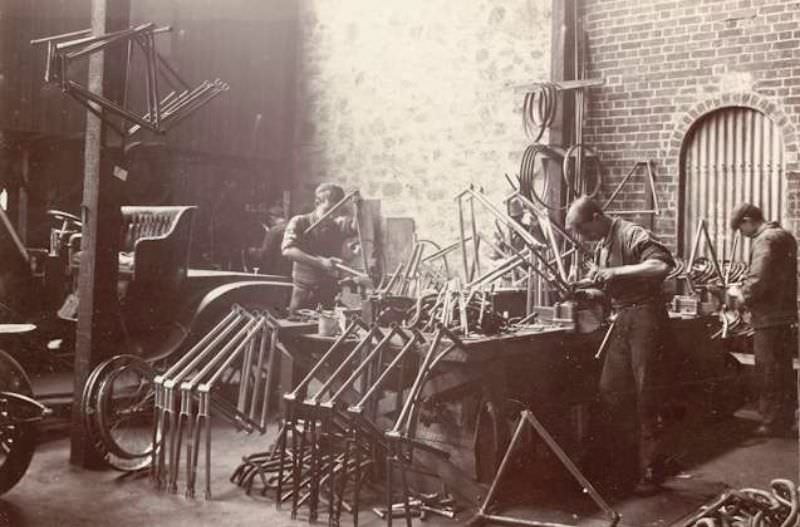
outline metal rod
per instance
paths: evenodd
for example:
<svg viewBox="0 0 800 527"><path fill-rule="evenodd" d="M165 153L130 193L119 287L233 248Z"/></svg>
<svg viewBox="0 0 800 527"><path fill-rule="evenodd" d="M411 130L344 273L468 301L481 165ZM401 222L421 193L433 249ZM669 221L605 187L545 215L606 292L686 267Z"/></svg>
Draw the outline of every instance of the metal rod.
<svg viewBox="0 0 800 527"><path fill-rule="evenodd" d="M415 333L410 340L405 344L390 363L379 376L373 384L367 389L362 398L349 408L348 410L354 412L360 412L366 403L382 384L388 376L389 373L398 365L405 355L412 347L416 346L418 337Z"/></svg>
<svg viewBox="0 0 800 527"><path fill-rule="evenodd" d="M137 115L123 108L111 100L103 96L91 92L82 86L68 79L66 83L68 90L77 92L81 96L120 116L141 125L149 129L153 129L150 124Z"/></svg>
<svg viewBox="0 0 800 527"><path fill-rule="evenodd" d="M145 32L155 26L152 22L132 28L118 31L94 37L89 37L70 42L56 44L56 51L62 51L75 46L88 44L88 46L78 51L65 54L66 59L71 61L77 58L97 52L108 46L120 41Z"/></svg>
<svg viewBox="0 0 800 527"><path fill-rule="evenodd" d="M708 247L709 251L711 254L711 260L717 274L720 278L724 280L724 274L721 269L719 261L717 256L716 249L714 246L707 229L707 226L704 222L702 231Z"/></svg>
<svg viewBox="0 0 800 527"><path fill-rule="evenodd" d="M356 356L361 352L364 347L368 345L373 336L381 333L376 325L372 325L365 336L350 352L339 364L324 383L318 388L317 393L306 400L310 404L317 404L322 396L329 388L333 382Z"/></svg>
<svg viewBox="0 0 800 527"><path fill-rule="evenodd" d="M488 507L494 499L501 479L506 470L514 449L521 436L525 423L525 419L520 419L514 432L498 469L493 479L487 494L480 506L478 513L478 517L486 517Z"/></svg>
<svg viewBox="0 0 800 527"><path fill-rule="evenodd" d="M192 89L177 72L157 51L156 53L156 57L158 61L162 66L165 70L169 72L177 82L183 86L186 91L190 91Z"/></svg>
<svg viewBox="0 0 800 527"><path fill-rule="evenodd" d="M474 267L473 271L480 275L481 271L479 252L479 245L480 241L478 237L474 201L474 197L471 197L469 201L470 213L470 219L472 231L473 247ZM472 273L469 277L465 277L465 281L472 279L473 275Z"/></svg>
<svg viewBox="0 0 800 527"><path fill-rule="evenodd" d="M549 216L542 213L539 209L530 199L518 192L514 192L504 199L507 201L514 198L519 199L522 204L540 221L545 217L549 221ZM557 233L576 247L579 251L588 256L592 256L592 252L588 250L564 228L556 222L550 221L550 225Z"/></svg>
<svg viewBox="0 0 800 527"><path fill-rule="evenodd" d="M585 491L589 493L595 503L608 515L611 520L613 525L617 523L620 517L618 513L610 507L603 497L598 492L564 451L530 410L523 410L523 420L527 420L533 427L572 475L582 486Z"/></svg>
<svg viewBox="0 0 800 527"><path fill-rule="evenodd" d="M30 45L36 45L40 44L45 43L49 44L56 40L61 40L67 38L71 38L75 36L78 36L90 34L92 31L91 27L86 29L79 30L67 33L46 37L30 40Z"/></svg>
<svg viewBox="0 0 800 527"><path fill-rule="evenodd" d="M335 213L351 199L352 199L360 193L357 191L353 191L346 195L330 209L308 227L305 230L303 234L307 235Z"/></svg>
<svg viewBox="0 0 800 527"><path fill-rule="evenodd" d="M364 323L359 323L358 319L354 319L341 335L337 339L294 389L291 393L284 394L284 399L293 401L298 397L300 393L312 379L344 341L359 327L364 327Z"/></svg>
<svg viewBox="0 0 800 527"><path fill-rule="evenodd" d="M692 267L694 263L697 251L699 248L701 232L705 224L705 220L701 219L698 223L697 229L695 233L694 241L689 260L687 263L687 275L691 273Z"/></svg>
<svg viewBox="0 0 800 527"><path fill-rule="evenodd" d="M594 356L594 359L598 359L601 358L606 348L615 327L616 319L611 322L597 351Z"/></svg>
<svg viewBox="0 0 800 527"><path fill-rule="evenodd" d="M466 241L464 229L464 220L463 203L462 199L463 193L457 197L459 224L459 237L461 248L463 265L464 267L464 274L465 280L469 280L469 267L468 262Z"/></svg>
<svg viewBox="0 0 800 527"><path fill-rule="evenodd" d="M653 209L655 214L658 215L660 214L660 210L656 188L655 183L655 177L653 169L654 160L647 160L648 180L650 185L653 204Z"/></svg>
<svg viewBox="0 0 800 527"><path fill-rule="evenodd" d="M391 276L389 280L381 292L385 294L390 294L391 291L395 283L400 276L404 265L401 261L398 265L395 271Z"/></svg>
<svg viewBox="0 0 800 527"><path fill-rule="evenodd" d="M730 283L730 275L736 255L736 252L741 235L741 232L737 229L735 233L733 238L731 250L728 267L726 270L723 284L726 288Z"/></svg>
<svg viewBox="0 0 800 527"><path fill-rule="evenodd" d="M443 337L443 332L440 326L435 333L430 346L427 351L416 377L401 411L391 430L394 434L399 434L409 416L411 408L413 404L413 398L420 388L427 375L427 371L432 360L436 349L439 345Z"/></svg>
<svg viewBox="0 0 800 527"><path fill-rule="evenodd" d="M154 36L152 33L146 36L148 57L147 64L147 71L151 80L152 98L154 106L154 122L157 128L160 124L161 115L160 111L159 104L157 64L155 53L155 45Z"/></svg>
<svg viewBox="0 0 800 527"><path fill-rule="evenodd" d="M447 254L453 251L459 247L461 242L457 241L425 257L421 261L421 263L425 263L441 257L442 258ZM470 241L472 236L466 237L466 241Z"/></svg>
<svg viewBox="0 0 800 527"><path fill-rule="evenodd" d="M362 259L362 263L364 271L363 276L368 278L369 268L369 261L361 227L363 211L362 203L360 199L354 199L355 215L355 219L357 235L359 245Z"/></svg>
<svg viewBox="0 0 800 527"><path fill-rule="evenodd" d="M382 348L387 345L392 337L397 334L397 327L395 326L379 341L377 345L373 347L362 361L351 373L336 392L332 396L328 402L335 404L344 392L367 367Z"/></svg>
<svg viewBox="0 0 800 527"><path fill-rule="evenodd" d="M336 263L334 266L337 269L344 272L361 279L369 279L369 275L367 273L359 271L343 264Z"/></svg>

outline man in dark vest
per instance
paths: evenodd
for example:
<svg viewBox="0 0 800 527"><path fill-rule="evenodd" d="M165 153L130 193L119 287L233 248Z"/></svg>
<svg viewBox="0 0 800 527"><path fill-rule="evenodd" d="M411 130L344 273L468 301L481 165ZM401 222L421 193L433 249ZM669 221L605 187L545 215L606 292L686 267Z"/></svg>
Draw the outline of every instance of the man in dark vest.
<svg viewBox="0 0 800 527"><path fill-rule="evenodd" d="M793 235L774 222L766 222L760 208L749 203L742 203L733 212L730 226L752 240L749 261L749 270L740 287L730 287L729 294L751 313L751 325L755 331L753 341L761 423L756 430L756 435L765 436L783 435L795 428L794 413L797 402L793 373L793 359L797 349L796 325L798 320L797 301L797 243Z"/></svg>

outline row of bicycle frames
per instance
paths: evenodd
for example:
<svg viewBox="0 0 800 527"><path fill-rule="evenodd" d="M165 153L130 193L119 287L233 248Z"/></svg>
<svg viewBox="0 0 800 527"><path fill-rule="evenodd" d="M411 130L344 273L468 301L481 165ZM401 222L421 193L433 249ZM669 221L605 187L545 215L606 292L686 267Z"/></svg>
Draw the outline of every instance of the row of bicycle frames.
<svg viewBox="0 0 800 527"><path fill-rule="evenodd" d="M284 398L284 416L277 440L271 450L246 456L230 479L251 493L258 490L264 496L273 491L277 505L290 502L293 518L304 505L314 519L322 502L327 503L329 518L337 521L343 509L357 517L362 493L368 482L385 481L386 507L372 509L382 518L440 516L455 518L455 500L446 492L425 493L412 490L406 482L406 470L420 471L414 464L414 448L422 448L435 455L447 455L414 439L414 428L422 402L422 389L427 376L445 355L458 347L459 339L441 324L431 337L397 327L379 329L355 318ZM225 422L240 431L265 433L277 376L271 374L279 354L290 355L279 339L280 323L267 312L253 312L235 305L227 316L176 361L160 372L141 358L125 354L107 360L92 372L82 396L84 424L98 451L111 466L121 471L148 471L157 488L177 493L182 472L185 476L185 496L195 498L201 454L205 465L202 485L206 499L211 498L212 420ZM415 349L426 349L411 387L399 385L394 419L388 428L377 425L377 401L390 379L403 383L406 375L392 375L406 366ZM393 467L400 467L400 502L395 502L392 481L399 479ZM181 468L181 451L185 449L185 467Z"/></svg>

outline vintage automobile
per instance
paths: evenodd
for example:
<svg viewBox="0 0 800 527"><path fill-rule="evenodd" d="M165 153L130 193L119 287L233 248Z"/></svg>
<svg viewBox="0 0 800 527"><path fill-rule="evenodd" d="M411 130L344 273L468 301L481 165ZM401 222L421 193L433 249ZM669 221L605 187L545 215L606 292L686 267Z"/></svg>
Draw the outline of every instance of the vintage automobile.
<svg viewBox="0 0 800 527"><path fill-rule="evenodd" d="M142 457L136 447L123 447L113 432L120 421L129 422L153 409L137 398L137 385L181 354L235 304L279 314L287 304L292 285L286 277L190 268L189 259L193 217L196 207L190 206L122 206L122 225L120 233L117 297L117 343L102 352L108 357L92 372L80 396L86 426L101 457L137 463ZM0 210L0 248L5 256L0 266L0 330L0 370L0 404L27 405L29 418L0 421L1 440L6 447L5 460L0 469L3 485L10 488L24 473L35 447L33 417L42 417L45 408L35 400L67 412L73 400L73 353L77 307L77 277L80 260L81 219L63 211L47 211L52 223L49 248L25 248L4 211ZM98 410L100 399L107 404ZM118 397L108 393L125 393Z"/></svg>

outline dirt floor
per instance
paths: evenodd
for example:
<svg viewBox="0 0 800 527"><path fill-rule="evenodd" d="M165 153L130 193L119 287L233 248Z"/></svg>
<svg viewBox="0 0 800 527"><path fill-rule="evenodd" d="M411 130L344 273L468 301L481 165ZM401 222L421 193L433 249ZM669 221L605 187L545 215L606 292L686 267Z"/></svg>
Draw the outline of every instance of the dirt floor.
<svg viewBox="0 0 800 527"><path fill-rule="evenodd" d="M243 456L266 449L275 434L274 426L266 436L248 436L223 428L214 430L212 465L212 500L205 501L201 486L194 500L184 497L185 478L181 477L177 495L156 490L148 477L129 477L113 471L94 471L77 468L69 464L69 441L50 432L38 448L32 464L22 482L0 500L0 527L64 527L95 526L126 527L156 525L165 527L192 526L275 526L308 524L306 510L295 520L290 519L288 508L277 510L272 499L250 496L228 479ZM620 525L628 527L666 526L674 524L727 487L767 487L772 478L798 479L797 442L790 438L754 439L755 413L744 409L733 417L684 435L678 450L679 472L667 481L663 492L647 498L626 496L609 499L613 508L623 516ZM534 520L591 526L608 524L594 504L575 487L545 489L544 494L517 493L508 488L496 509L504 514ZM472 516L475 508L463 508L455 521L431 516L423 524L432 526L465 524ZM360 517L360 524L366 526L383 524L368 508ZM341 523L350 525L351 517L344 513ZM327 517L323 512L318 523L327 523ZM536 473L523 476L536 482Z"/></svg>

